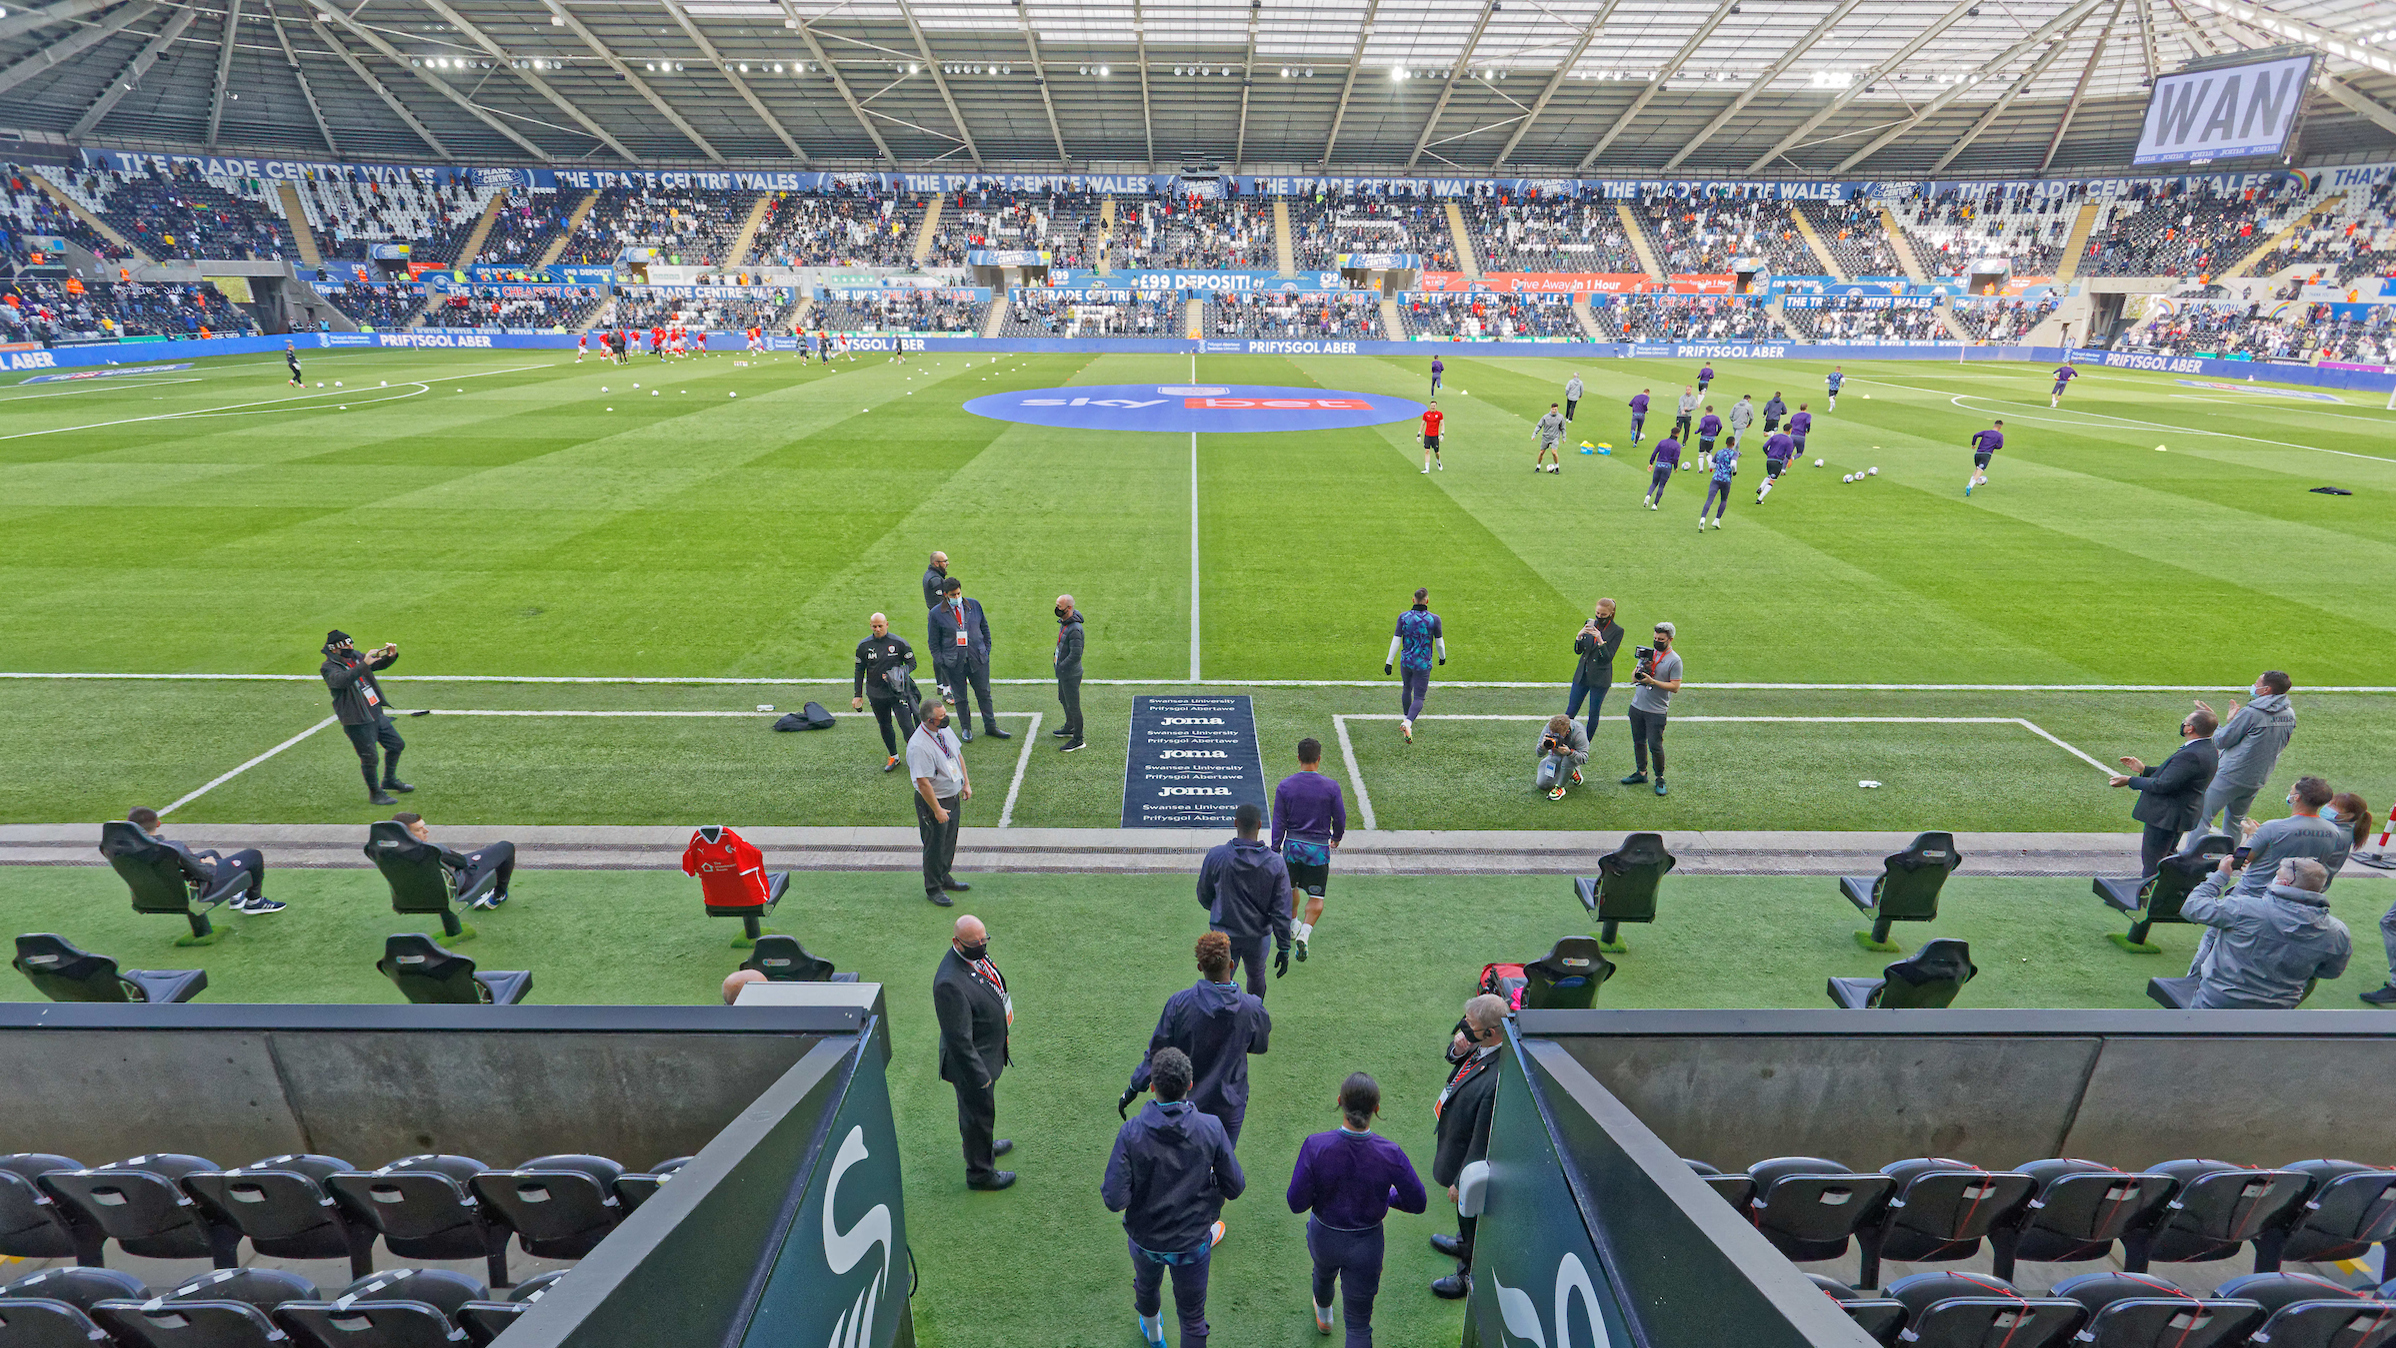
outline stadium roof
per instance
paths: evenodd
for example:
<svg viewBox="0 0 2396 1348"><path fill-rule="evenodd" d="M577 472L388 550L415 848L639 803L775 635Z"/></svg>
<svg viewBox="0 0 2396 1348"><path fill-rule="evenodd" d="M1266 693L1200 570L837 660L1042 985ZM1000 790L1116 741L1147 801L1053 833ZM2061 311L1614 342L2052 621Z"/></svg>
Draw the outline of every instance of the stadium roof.
<svg viewBox="0 0 2396 1348"><path fill-rule="evenodd" d="M2298 163L2396 157L2396 6L2377 0L1719 0L39 0L0 4L0 155L11 142L317 158L590 166L1165 171L1200 163L1228 171L1355 174L1988 176L2111 169L2127 164L2150 78L2197 57L2304 42L2328 53L2298 146Z"/></svg>

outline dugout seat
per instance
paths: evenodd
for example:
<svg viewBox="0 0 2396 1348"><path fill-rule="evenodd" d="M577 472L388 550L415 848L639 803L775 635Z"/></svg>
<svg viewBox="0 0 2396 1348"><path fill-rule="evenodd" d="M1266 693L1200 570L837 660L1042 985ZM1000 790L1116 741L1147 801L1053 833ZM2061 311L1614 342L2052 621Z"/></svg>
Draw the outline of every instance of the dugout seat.
<svg viewBox="0 0 2396 1348"><path fill-rule="evenodd" d="M406 1158L371 1171L350 1171L334 1174L326 1181L350 1219L373 1227L393 1256L408 1259L453 1260L484 1258L492 1285L507 1284L507 1226L484 1209L471 1190L474 1178L492 1168L478 1160L464 1156L432 1154Z"/></svg>
<svg viewBox="0 0 2396 1348"><path fill-rule="evenodd" d="M1896 1187L1896 1181L1883 1173L1856 1173L1837 1161L1814 1157L1784 1157L1759 1162L1747 1172L1755 1187L1746 1211L1751 1222L1781 1252L1796 1263L1841 1258L1848 1250L1850 1238L1858 1228L1878 1218L1881 1208Z"/></svg>
<svg viewBox="0 0 2396 1348"><path fill-rule="evenodd" d="M78 1227L116 1241L126 1253L151 1259L209 1259L217 1268L232 1267L236 1262L240 1234L194 1205L179 1185L183 1177L196 1172L218 1170L216 1163L195 1155L164 1153L139 1156L97 1167L44 1173L36 1181L62 1207L72 1211ZM90 1246L91 1263L98 1262L99 1248L96 1241Z"/></svg>
<svg viewBox="0 0 2396 1348"><path fill-rule="evenodd" d="M764 904L732 906L709 903L704 906L709 917L735 917L743 922L743 936L734 942L736 948L753 948L763 935L762 922L775 908L788 891L790 883L789 872L766 872L768 894Z"/></svg>
<svg viewBox="0 0 2396 1348"><path fill-rule="evenodd" d="M1676 866L1677 860L1665 850L1661 834L1642 832L1627 835L1619 849L1600 858L1598 875L1573 879L1575 892L1587 911L1602 924L1598 938L1605 953L1627 953L1627 945L1618 939L1618 927L1623 922L1652 923L1656 913L1658 891L1662 878Z"/></svg>
<svg viewBox="0 0 2396 1348"><path fill-rule="evenodd" d="M11 963L53 1002L89 1002L170 1004L189 1001L208 985L205 970L120 970L113 959L81 950L56 934L26 934L15 937L16 954Z"/></svg>
<svg viewBox="0 0 2396 1348"><path fill-rule="evenodd" d="M229 872L212 885L186 874L181 857L175 850L147 836L129 820L103 823L99 849L117 875L128 884L135 913L158 915L171 914L187 918L191 934L175 939L178 947L214 944L223 934L214 930L206 911L234 897L252 882L250 874Z"/></svg>
<svg viewBox="0 0 2396 1348"><path fill-rule="evenodd" d="M60 1206L37 1182L44 1172L82 1170L82 1163L56 1154L22 1153L0 1156L0 1256L30 1259L48 1259L75 1256L84 1264L97 1264L100 1236L84 1227L73 1212Z"/></svg>
<svg viewBox="0 0 2396 1348"><path fill-rule="evenodd" d="M2078 1302L2061 1297L2028 1298L2004 1280L1980 1274L1933 1272L1903 1278L1887 1289L1888 1297L1908 1307L1908 1322L1903 1341L1913 1348L2058 1348L2087 1320L2087 1310Z"/></svg>
<svg viewBox="0 0 2396 1348"><path fill-rule="evenodd" d="M447 950L422 933L404 933L387 937L385 955L375 966L413 1003L515 1005L528 993L531 983L530 971L477 972L472 959Z"/></svg>
<svg viewBox="0 0 2396 1348"><path fill-rule="evenodd" d="M779 934L761 934L755 937L751 956L737 967L763 973L769 982L857 982L860 976L855 972L836 973L830 961L807 952L795 936Z"/></svg>
<svg viewBox="0 0 2396 1348"><path fill-rule="evenodd" d="M2201 975L2190 975L2151 978L2145 991L2149 999L2169 1009L2192 1009L2202 984ZM2315 990L2318 980L2308 979L2296 1004L2301 1006Z"/></svg>
<svg viewBox="0 0 2396 1348"><path fill-rule="evenodd" d="M2266 1311L2255 1301L2230 1298L2200 1298L2152 1275L2106 1271L2081 1275L2054 1285L2050 1295L2074 1300L2088 1310L2090 1318L2074 1340L2094 1348L2220 1348L2244 1342L2248 1331L2262 1323Z"/></svg>
<svg viewBox="0 0 2396 1348"><path fill-rule="evenodd" d="M535 1302L566 1276L568 1271L560 1270L536 1276L516 1286L505 1301L479 1300L466 1302L457 1313L456 1319L471 1343L480 1348L490 1344Z"/></svg>
<svg viewBox="0 0 2396 1348"><path fill-rule="evenodd" d="M1870 932L1856 932L1856 939L1868 950L1893 953L1901 948L1889 940L1889 929L1894 922L1926 922L1935 919L1939 894L1948 875L1961 864L1951 832L1922 832L1904 851L1885 857L1883 874L1871 877L1841 877L1838 885L1843 896L1874 921Z"/></svg>
<svg viewBox="0 0 2396 1348"><path fill-rule="evenodd" d="M1953 1262L1975 1257L1991 1229L2030 1201L2036 1182L2021 1172L1991 1172L1968 1163L1937 1157L1900 1161L1882 1168L1897 1187L1876 1215L1856 1229L1861 1255L1858 1283L1866 1287L1879 1286L1882 1259L1921 1263Z"/></svg>
<svg viewBox="0 0 2396 1348"><path fill-rule="evenodd" d="M2241 1246L2289 1219L2315 1184L2312 1176L2298 1171L2252 1168L2221 1161L2191 1158L2165 1162L2149 1169L2179 1182L2171 1203L2151 1224L2132 1228L2123 1235L2125 1270L2145 1273L2152 1262L2203 1262L2231 1258Z"/></svg>
<svg viewBox="0 0 2396 1348"><path fill-rule="evenodd" d="M492 891L497 882L497 871L488 872L466 893L457 892L455 874L442 859L440 848L411 836L405 825L393 819L372 823L364 850L388 884L393 912L403 915L438 915L446 938L457 942L475 937L475 929L460 918L452 903L470 903Z"/></svg>
<svg viewBox="0 0 2396 1348"><path fill-rule="evenodd" d="M2032 1201L1993 1224L1990 1235L1995 1276L2011 1280L2018 1259L2049 1263L2089 1262L2109 1257L2117 1241L2152 1222L2178 1188L2178 1181L2168 1175L2124 1171L2097 1162L2065 1158L2035 1160L2017 1168L2037 1185Z"/></svg>
<svg viewBox="0 0 2396 1348"><path fill-rule="evenodd" d="M1706 1163L1683 1158L1685 1163L1712 1189L1745 1216L1747 1212L1748 1202L1755 1190L1754 1181L1743 1173L1726 1173Z"/></svg>
<svg viewBox="0 0 2396 1348"><path fill-rule="evenodd" d="M2218 1287L2217 1296L2250 1300L2262 1306L2268 1318L2250 1334L2247 1343L2276 1348L2387 1348L2396 1342L2396 1303L2366 1291L2357 1291L2314 1275L2281 1272L2253 1274L2231 1280Z"/></svg>
<svg viewBox="0 0 2396 1348"><path fill-rule="evenodd" d="M535 1158L514 1169L483 1172L470 1182L475 1196L515 1232L527 1253L538 1258L577 1259L586 1255L619 1223L627 1210L613 1186L625 1168L615 1161L591 1155L561 1154Z"/></svg>
<svg viewBox="0 0 2396 1348"><path fill-rule="evenodd" d="M628 1214L650 1198L681 1169L694 1158L686 1156L665 1161L643 1174L625 1174L616 1179L614 1187Z"/></svg>
<svg viewBox="0 0 2396 1348"><path fill-rule="evenodd" d="M1881 979L1829 977L1827 993L1835 1005L1847 1009L1942 1009L1951 1005L1963 986L1976 976L1977 970L1970 960L1968 943L1958 939L1940 938L1926 942L1914 957L1887 965Z"/></svg>
<svg viewBox="0 0 2396 1348"><path fill-rule="evenodd" d="M467 1304L488 1299L487 1289L462 1275L438 1269L399 1269L378 1273L351 1284L330 1301L291 1301L275 1307L274 1321L289 1334L294 1348L454 1348L465 1339L454 1319Z"/></svg>
<svg viewBox="0 0 2396 1348"><path fill-rule="evenodd" d="M2302 1202L2290 1209L2287 1220L2268 1229L2255 1239L2257 1273L2277 1272L2283 1260L2319 1263L2362 1259L2372 1245L2396 1241L2396 1172L2342 1160L2319 1159L2296 1162L2284 1168L2311 1178L2313 1186Z"/></svg>
<svg viewBox="0 0 2396 1348"><path fill-rule="evenodd" d="M110 1299L148 1295L140 1282L128 1274L106 1269L69 1268L46 1270L0 1287L0 1348L85 1348L112 1344L107 1334L95 1325L91 1317L93 1307Z"/></svg>
<svg viewBox="0 0 2396 1348"><path fill-rule="evenodd" d="M1584 936L1560 938L1546 955L1523 965L1527 981L1522 994L1522 1009L1585 1009L1593 1006L1601 986L1615 971L1615 967L1604 955L1597 940Z"/></svg>
<svg viewBox="0 0 2396 1348"><path fill-rule="evenodd" d="M348 1161L324 1155L291 1154L263 1159L233 1170L196 1172L183 1177L182 1187L209 1216L247 1237L258 1254L284 1259L347 1259L353 1279L372 1272L373 1227L351 1220L326 1186L333 1175L357 1169Z"/></svg>
<svg viewBox="0 0 2396 1348"><path fill-rule="evenodd" d="M1868 1337L1888 1348L1896 1343L1908 1317L1906 1305L1891 1298L1870 1296L1824 1275L1809 1274L1811 1281L1837 1304Z"/></svg>
<svg viewBox="0 0 2396 1348"><path fill-rule="evenodd" d="M2110 932L2106 938L2128 952L2143 954L2160 953L2160 947L2146 942L2150 929L2155 924L2186 924L2180 910L2187 897L2236 845L2226 834L2210 834L2200 839L2195 851L2171 854L2163 859L2155 876L2135 878L2097 878L2092 881L2093 891L2103 902L2133 918L2128 934Z"/></svg>
<svg viewBox="0 0 2396 1348"><path fill-rule="evenodd" d="M317 1299L319 1290L304 1278L280 1269L218 1269L149 1300L112 1300L95 1306L92 1315L124 1348L284 1348L285 1342L270 1316L273 1307L286 1301Z"/></svg>

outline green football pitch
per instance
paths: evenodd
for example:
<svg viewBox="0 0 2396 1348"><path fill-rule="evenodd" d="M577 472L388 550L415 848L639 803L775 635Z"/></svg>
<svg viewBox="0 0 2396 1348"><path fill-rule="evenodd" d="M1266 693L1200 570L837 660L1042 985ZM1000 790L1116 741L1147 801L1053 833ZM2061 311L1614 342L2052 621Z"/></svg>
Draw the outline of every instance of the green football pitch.
<svg viewBox="0 0 2396 1348"><path fill-rule="evenodd" d="M301 390L271 357L0 389L0 673L149 676L0 679L0 821L101 818L178 800L303 732L318 732L189 801L184 819L325 822L370 817L312 672L326 628L401 644L394 700L447 713L403 723L427 809L461 822L906 823L868 726L776 737L753 709L816 699L845 712L850 651L875 609L920 641L919 574L937 547L992 619L1001 710L1057 725L1046 674L1055 595L1072 592L1089 618L1090 751L1068 757L976 744L977 824L1107 825L1118 816L1130 698L1203 680L1253 694L1271 774L1312 734L1382 827L2111 829L2127 823L2097 764L2162 754L2193 687L2236 689L2268 666L2295 673L2304 725L2286 765L2388 797L2389 701L2396 665L2385 579L2396 559L2396 418L2370 399L2092 369L2050 410L2043 366L1852 362L1837 412L1824 409L1820 364L1725 362L1712 402L1778 392L1818 413L1809 455L1758 508L1752 453L1724 528L1692 536L1701 483L1687 471L1651 512L1623 401L1646 387L1666 406L1693 370L1666 362L1456 358L1448 366L1446 468L1422 475L1411 422L1350 431L1199 436L1050 429L973 417L960 404L999 389L1191 379L1427 395L1423 361L1359 357L1028 355L806 365L792 357L576 365L565 352L310 352ZM1675 795L1664 802L1602 788L1553 807L1526 787L1535 719L1559 709L1574 630L1599 594L1617 597L1631 632L1675 620L1691 686L1674 703ZM1447 662L1415 746L1398 742L1382 663L1393 618L1422 584L1445 621ZM1534 477L1530 424L1576 370L1590 385L1572 438L1613 446ZM1967 434L2002 416L2008 435L1989 484L1966 500ZM431 682L424 678L819 680L823 683ZM1600 727L1598 778L1629 767L1620 729ZM1860 689L1737 685L1957 685Z"/></svg>

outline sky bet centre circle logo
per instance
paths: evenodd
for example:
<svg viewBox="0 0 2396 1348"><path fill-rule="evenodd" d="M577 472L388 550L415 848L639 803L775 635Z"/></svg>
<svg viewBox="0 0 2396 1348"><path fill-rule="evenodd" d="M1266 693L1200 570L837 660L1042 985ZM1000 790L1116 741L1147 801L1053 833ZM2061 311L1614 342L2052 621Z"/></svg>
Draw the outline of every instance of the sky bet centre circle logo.
<svg viewBox="0 0 2396 1348"><path fill-rule="evenodd" d="M1425 409L1422 403L1402 397L1317 388L1172 384L1085 386L1014 391L975 398L963 404L967 412L988 418L1044 426L1105 431L1244 433L1329 430L1371 426L1419 418Z"/></svg>

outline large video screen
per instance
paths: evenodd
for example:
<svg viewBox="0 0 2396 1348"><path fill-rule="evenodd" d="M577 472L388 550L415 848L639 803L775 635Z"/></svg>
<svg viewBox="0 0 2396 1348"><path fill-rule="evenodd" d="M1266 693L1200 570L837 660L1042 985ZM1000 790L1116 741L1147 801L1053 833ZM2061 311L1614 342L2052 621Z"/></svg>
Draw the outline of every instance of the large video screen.
<svg viewBox="0 0 2396 1348"><path fill-rule="evenodd" d="M2135 166L2188 163L2281 154L2289 141L2308 91L2317 54L2307 53L2239 64L2226 64L2161 76L2155 83L2133 159Z"/></svg>

